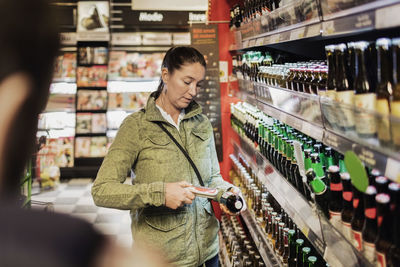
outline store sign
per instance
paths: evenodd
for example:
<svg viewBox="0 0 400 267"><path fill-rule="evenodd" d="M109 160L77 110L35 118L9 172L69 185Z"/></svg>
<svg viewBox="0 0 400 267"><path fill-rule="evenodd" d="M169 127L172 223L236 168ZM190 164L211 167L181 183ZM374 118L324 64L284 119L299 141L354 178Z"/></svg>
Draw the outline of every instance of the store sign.
<svg viewBox="0 0 400 267"><path fill-rule="evenodd" d="M189 12L189 21L194 22L205 22L206 20L206 14L204 13L197 13Z"/></svg>
<svg viewBox="0 0 400 267"><path fill-rule="evenodd" d="M164 17L163 14L156 12L152 13L144 12L140 12L139 19L139 21L144 22L144 21L157 22L162 22Z"/></svg>
<svg viewBox="0 0 400 267"><path fill-rule="evenodd" d="M165 0L161 1L157 0L132 0L132 4L131 6L132 10L148 10L171 11L184 11L188 10L205 11L208 9L208 0Z"/></svg>

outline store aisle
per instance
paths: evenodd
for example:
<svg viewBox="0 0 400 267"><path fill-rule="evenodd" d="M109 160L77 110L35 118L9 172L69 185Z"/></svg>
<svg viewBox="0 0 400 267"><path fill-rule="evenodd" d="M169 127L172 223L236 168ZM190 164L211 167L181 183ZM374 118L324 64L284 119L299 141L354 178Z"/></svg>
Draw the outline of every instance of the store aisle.
<svg viewBox="0 0 400 267"><path fill-rule="evenodd" d="M93 224L99 231L113 239L119 244L126 247L131 246L132 242L130 227L131 220L129 215L129 211L124 211L98 207L94 203L91 195L92 179L71 179L70 181L61 183L55 190L43 192L31 197L33 201L48 202L53 203L55 212L65 213L77 217L81 218Z"/></svg>

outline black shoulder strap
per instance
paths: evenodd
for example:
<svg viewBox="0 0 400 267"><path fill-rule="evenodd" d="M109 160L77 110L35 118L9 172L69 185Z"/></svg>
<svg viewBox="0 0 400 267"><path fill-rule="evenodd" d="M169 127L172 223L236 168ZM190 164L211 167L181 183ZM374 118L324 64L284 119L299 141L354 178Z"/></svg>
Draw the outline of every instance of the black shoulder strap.
<svg viewBox="0 0 400 267"><path fill-rule="evenodd" d="M158 122L159 127L164 131L177 146L182 152L185 156L191 165L195 172L202 187L203 185L204 187L204 183L201 177L200 173L192 160L187 152L178 142L172 135L164 126L161 122Z"/></svg>

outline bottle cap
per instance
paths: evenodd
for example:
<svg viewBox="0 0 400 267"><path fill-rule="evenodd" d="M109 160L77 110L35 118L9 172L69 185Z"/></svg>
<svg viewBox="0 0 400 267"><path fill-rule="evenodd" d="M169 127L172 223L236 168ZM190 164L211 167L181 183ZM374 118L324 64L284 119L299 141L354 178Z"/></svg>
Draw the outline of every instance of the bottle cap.
<svg viewBox="0 0 400 267"><path fill-rule="evenodd" d="M297 245L302 246L304 242L304 240L302 239L297 239L296 242Z"/></svg>
<svg viewBox="0 0 400 267"><path fill-rule="evenodd" d="M368 186L365 192L365 194L369 195L373 195L377 194L377 190L376 190L375 186Z"/></svg>
<svg viewBox="0 0 400 267"><path fill-rule="evenodd" d="M302 249L303 253L306 253L307 254L311 252L311 248L309 247L303 247Z"/></svg>
<svg viewBox="0 0 400 267"><path fill-rule="evenodd" d="M335 173L340 172L340 168L337 166L333 165L328 168L328 172Z"/></svg>
<svg viewBox="0 0 400 267"><path fill-rule="evenodd" d="M308 262L312 263L316 263L317 259L315 256L310 256L307 258Z"/></svg>
<svg viewBox="0 0 400 267"><path fill-rule="evenodd" d="M350 180L350 174L346 172L342 173L340 173L341 179L344 180Z"/></svg>
<svg viewBox="0 0 400 267"><path fill-rule="evenodd" d="M399 191L400 189L400 184L396 183L390 183L389 185L389 189L393 191Z"/></svg>
<svg viewBox="0 0 400 267"><path fill-rule="evenodd" d="M387 183L388 181L388 179L387 178L383 176L380 176L375 179L376 183L383 184Z"/></svg>
<svg viewBox="0 0 400 267"><path fill-rule="evenodd" d="M391 45L391 40L388 38L380 38L376 40L376 45L377 49L379 47L385 48L384 49L388 50L390 45Z"/></svg>
<svg viewBox="0 0 400 267"><path fill-rule="evenodd" d="M390 200L390 196L387 194L381 193L377 195L376 196L375 198L377 202L383 204L389 203Z"/></svg>
<svg viewBox="0 0 400 267"><path fill-rule="evenodd" d="M342 43L341 44L337 44L335 47L335 50L343 52L345 51L347 47L346 48L346 44Z"/></svg>

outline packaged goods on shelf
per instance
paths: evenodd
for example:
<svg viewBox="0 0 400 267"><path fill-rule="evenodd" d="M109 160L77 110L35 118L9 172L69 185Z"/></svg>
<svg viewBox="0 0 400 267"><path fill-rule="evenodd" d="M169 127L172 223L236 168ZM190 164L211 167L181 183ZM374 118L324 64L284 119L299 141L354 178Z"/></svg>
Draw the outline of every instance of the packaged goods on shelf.
<svg viewBox="0 0 400 267"><path fill-rule="evenodd" d="M57 57L55 63L55 67L53 76L53 80L57 80L62 81L64 80L69 81L75 81L76 77L76 67L77 63L76 54L75 52L65 52Z"/></svg>
<svg viewBox="0 0 400 267"><path fill-rule="evenodd" d="M107 66L95 65L97 66L85 67L81 66L77 67L77 86L80 87L106 87L107 85Z"/></svg>
<svg viewBox="0 0 400 267"><path fill-rule="evenodd" d="M107 91L103 90L78 90L77 97L77 111L94 110L106 110L107 108Z"/></svg>
<svg viewBox="0 0 400 267"><path fill-rule="evenodd" d="M110 53L109 70L108 74L109 76L109 80L115 80L127 78L148 78L159 77L161 74L161 66L164 53L137 53L139 52L130 53L123 51L111 51Z"/></svg>
<svg viewBox="0 0 400 267"><path fill-rule="evenodd" d="M78 158L91 158L103 157L106 155L107 151L107 137L105 136L99 136L97 137L76 137L75 140L75 157Z"/></svg>
<svg viewBox="0 0 400 267"><path fill-rule="evenodd" d="M82 46L78 48L78 61L80 65L84 65L97 64L101 65L102 64L107 64L108 60L108 48L106 47L98 47Z"/></svg>

